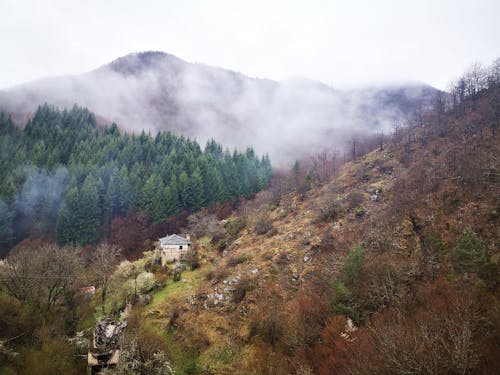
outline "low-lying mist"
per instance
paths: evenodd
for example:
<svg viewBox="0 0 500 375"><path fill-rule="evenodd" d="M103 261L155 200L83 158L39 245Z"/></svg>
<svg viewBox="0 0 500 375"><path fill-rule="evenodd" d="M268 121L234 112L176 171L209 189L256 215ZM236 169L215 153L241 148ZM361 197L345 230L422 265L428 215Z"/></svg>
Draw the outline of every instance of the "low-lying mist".
<svg viewBox="0 0 500 375"><path fill-rule="evenodd" d="M61 107L70 107L76 104L87 107L101 117L104 123L115 121L123 130L131 132L169 130L195 139L201 144L212 138L229 148L253 146L259 154L268 153L274 165L288 165L298 158L326 150L343 152L348 141L355 137L390 131L396 122L402 122L415 111L429 103L435 90L428 86L417 84L351 91L340 91L319 82L302 79L280 82L251 78L235 72L199 64L188 63L174 56L159 51L128 55L98 69L81 75L51 78L22 85L0 92L0 109L12 113L21 123L44 102Z"/></svg>

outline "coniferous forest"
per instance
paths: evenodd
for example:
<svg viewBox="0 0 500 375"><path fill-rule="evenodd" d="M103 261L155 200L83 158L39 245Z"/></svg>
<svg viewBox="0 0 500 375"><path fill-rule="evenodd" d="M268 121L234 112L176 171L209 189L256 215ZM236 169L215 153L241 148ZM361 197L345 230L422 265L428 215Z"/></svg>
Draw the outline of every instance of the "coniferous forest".
<svg viewBox="0 0 500 375"><path fill-rule="evenodd" d="M62 110L43 104L22 129L17 128L6 114L0 113L0 247L7 249L27 237L52 237L60 244L91 245L110 235L112 220L131 211L145 213L150 223L157 224L183 211L194 211L215 202L222 202L237 196L250 196L267 185L272 173L269 157L259 158L250 147L244 152L225 150L213 140L207 141L204 151L197 142L168 132L160 132L154 136L144 132L138 135L121 133L115 123L105 127L98 127L94 114L84 108L75 106L70 110Z"/></svg>

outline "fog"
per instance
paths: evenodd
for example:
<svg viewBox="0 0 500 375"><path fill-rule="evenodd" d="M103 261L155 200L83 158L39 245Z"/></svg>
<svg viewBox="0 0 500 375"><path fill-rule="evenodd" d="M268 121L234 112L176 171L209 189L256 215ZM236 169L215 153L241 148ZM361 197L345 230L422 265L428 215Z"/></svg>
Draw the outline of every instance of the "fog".
<svg viewBox="0 0 500 375"><path fill-rule="evenodd" d="M342 151L351 137L384 132L388 133L396 122L402 122L416 108L429 102L434 89L415 83L397 86L348 91L338 90L316 81L299 79L281 82L251 78L239 73L201 64L192 64L165 53L144 53L126 56L96 70L80 75L51 78L18 86L0 93L0 108L15 114L24 120L40 104L46 103L62 107L70 107L76 104L87 107L97 115L101 123L116 122L123 131L131 132L168 130L195 139L203 146L211 137L230 149L252 146L260 154L268 153L274 165L288 165L297 158L326 150Z"/></svg>

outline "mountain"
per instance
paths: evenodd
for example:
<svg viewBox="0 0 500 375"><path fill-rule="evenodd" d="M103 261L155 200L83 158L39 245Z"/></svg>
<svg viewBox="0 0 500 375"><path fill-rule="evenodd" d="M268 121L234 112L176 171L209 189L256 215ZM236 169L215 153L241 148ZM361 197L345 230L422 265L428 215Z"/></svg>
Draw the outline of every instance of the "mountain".
<svg viewBox="0 0 500 375"><path fill-rule="evenodd" d="M481 79L465 73L454 85L444 102L422 112L421 120L399 129L368 151L347 162L327 156L310 164L297 162L291 171L277 171L267 188L244 199L229 200L155 224L137 212L126 210L112 221L110 240L93 247L62 247L33 236L19 243L0 264L0 374L42 373L71 375L86 372L88 351L97 319L105 316L128 323L119 341L120 357L115 374L134 372L148 374L254 374L295 375L364 374L493 374L499 368L500 316L499 177L498 150L500 142L500 70L486 70ZM22 131L0 114L0 175L0 190L11 197L0 204L0 242L14 217L8 211L18 205L20 216L33 222L30 234L42 229L40 217L50 216L60 181L79 185L65 196L75 203L62 208L68 214L82 212L100 216L93 203L104 198L105 215L114 211L113 205L127 202L134 186L143 190L141 206L155 214L161 200L161 180L152 174L179 173L179 197L199 189L181 189L190 185L179 165L194 169L192 182L214 161L227 162L227 184L250 181L254 169L243 158L255 159L253 152L227 154L213 141L204 152L194 142L165 133L156 137L120 134L115 125L98 130L92 112L79 108L60 112L43 105ZM190 234L192 245L182 261L161 268L159 251L153 243L161 236L173 233ZM380 102L407 95L394 87L378 96ZM127 247L142 258L119 259L119 247ZM80 232L90 216L86 214L71 227ZM205 193L217 190L217 171L211 185L204 183ZM74 170L73 177L59 168L64 160ZM138 65L118 66L127 74L133 74ZM40 170L24 169L24 176L16 165L37 165ZM164 194L172 195L173 175ZM48 204L36 202L42 191ZM181 151L192 154L179 160ZM250 174L233 175L239 170ZM303 80L303 86L316 84Z"/></svg>
<svg viewBox="0 0 500 375"><path fill-rule="evenodd" d="M86 74L50 78L28 83L0 91L0 109L11 114L22 125L40 104L46 103L62 107L72 107L75 103L89 108L104 122L114 121L123 129L138 132L143 129L153 131L168 130L196 139L203 144L211 137L227 146L242 148L252 144L259 153L267 152L276 163L293 161L297 156L326 148L342 150L347 140L355 135L389 131L394 124L431 102L436 90L428 85L414 84L349 91L338 90L320 82L302 79L280 82L264 79L251 78L237 72L196 63L189 63L175 56L161 52L141 52L127 55Z"/></svg>

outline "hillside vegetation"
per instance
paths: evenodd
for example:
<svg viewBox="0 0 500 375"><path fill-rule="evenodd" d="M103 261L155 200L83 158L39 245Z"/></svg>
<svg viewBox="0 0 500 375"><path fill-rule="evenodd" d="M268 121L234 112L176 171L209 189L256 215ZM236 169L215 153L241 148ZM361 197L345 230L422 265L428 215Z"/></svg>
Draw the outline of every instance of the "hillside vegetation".
<svg viewBox="0 0 500 375"><path fill-rule="evenodd" d="M134 242L135 252L146 250L140 259L124 260L115 244L101 242L95 249L56 245L40 239L20 243L0 265L0 372L8 374L32 374L77 373L85 367L85 355L96 319L109 316L128 321L120 364L111 374L299 374L493 374L500 365L499 240L499 179L500 71L497 64L488 72L472 69L454 84L449 94L439 93L432 108L419 110L405 127L396 126L391 137L372 140L372 151L360 156L353 141L352 160L341 165L335 155L322 154L309 161L298 161L289 172L276 172L268 187L247 199L233 200L226 204L215 204L177 219L175 225L191 235L193 246L180 264L159 266L159 253L148 243ZM122 231L151 224L137 216L122 216ZM81 295L80 286L96 285L96 296Z"/></svg>
<svg viewBox="0 0 500 375"><path fill-rule="evenodd" d="M441 112L437 110L423 112L421 121L396 131L392 138L367 155L343 166L335 179L321 184L316 170L300 172L300 166L235 212L226 220L221 221L205 212L192 218L191 233L197 235L201 268L195 271L205 275L206 282L200 283L196 292L160 294L153 306L143 308L145 323L164 333L172 354L179 345L190 357L171 356L181 373L248 374L490 374L498 367L499 334L498 169L498 109L499 87L493 86L464 97L460 103ZM192 284L180 280L181 288Z"/></svg>

